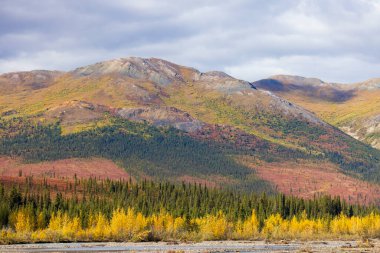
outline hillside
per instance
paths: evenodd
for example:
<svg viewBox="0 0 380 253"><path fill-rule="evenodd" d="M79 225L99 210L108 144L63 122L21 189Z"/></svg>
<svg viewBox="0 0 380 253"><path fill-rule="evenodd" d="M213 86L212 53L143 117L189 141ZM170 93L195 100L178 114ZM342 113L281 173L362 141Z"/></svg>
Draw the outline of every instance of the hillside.
<svg viewBox="0 0 380 253"><path fill-rule="evenodd" d="M380 152L354 139L317 117L307 109L246 82L216 71L203 73L195 69L177 65L160 59L131 57L102 62L65 72L36 71L4 74L0 76L0 137L0 155L14 159L23 159L24 163L43 164L53 166L65 159L82 158L81 162L94 157L115 163L115 167L123 167L132 178L138 179L145 178L178 181L197 182L218 187L225 186L252 191L285 191L283 177L267 177L262 171L279 167L289 169L287 181L295 182L291 194L311 197L315 194L327 194L340 195L351 202L369 203L379 200L380 186ZM306 167L311 179L320 182L309 189L297 183L298 172ZM337 179L333 184L342 185L340 189L325 186L332 171ZM28 174L37 175L34 170L30 169Z"/></svg>
<svg viewBox="0 0 380 253"><path fill-rule="evenodd" d="M295 76L289 76L280 75L253 82L255 86L272 92L313 112L319 117L329 123L340 128L340 129L353 137L371 145L376 148L380 149L380 80L379 78L357 83L349 84L343 84L327 83L315 78L307 78Z"/></svg>

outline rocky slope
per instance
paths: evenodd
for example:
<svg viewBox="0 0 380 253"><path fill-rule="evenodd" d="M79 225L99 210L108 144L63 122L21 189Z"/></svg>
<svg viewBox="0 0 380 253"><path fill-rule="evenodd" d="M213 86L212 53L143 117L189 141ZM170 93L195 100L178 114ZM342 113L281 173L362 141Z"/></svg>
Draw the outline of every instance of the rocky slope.
<svg viewBox="0 0 380 253"><path fill-rule="evenodd" d="M379 78L357 83L349 84L345 84L327 83L315 78L307 78L296 76L289 76L279 75L254 82L253 85L265 90L270 91L311 111L324 120L338 127L345 132L353 137L369 144L376 148L380 149L380 80Z"/></svg>

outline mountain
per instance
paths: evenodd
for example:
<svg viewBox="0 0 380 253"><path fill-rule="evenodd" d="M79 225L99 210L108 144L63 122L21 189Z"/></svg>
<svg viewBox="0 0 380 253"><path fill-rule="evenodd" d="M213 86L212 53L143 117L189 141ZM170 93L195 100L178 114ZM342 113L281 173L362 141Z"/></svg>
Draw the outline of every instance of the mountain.
<svg viewBox="0 0 380 253"><path fill-rule="evenodd" d="M311 111L260 87L256 84L234 78L222 72L215 71L203 73L193 68L178 65L161 59L131 57L101 62L66 72L35 71L4 74L0 76L0 153L4 157L0 162L0 172L5 180L15 180L14 175L33 176L60 175L69 179L72 173L79 177L84 163L94 164L94 159L100 159L99 166L94 166L94 171L103 171L101 166L123 168L133 180L142 178L177 181L196 182L217 187L230 187L241 190L256 191L278 191L310 198L317 194L339 195L352 202L370 203L380 200L380 152L354 139L332 125L320 119ZM64 173L63 163L71 167L70 173ZM286 85L273 82L280 89L287 89Z"/></svg>
<svg viewBox="0 0 380 253"><path fill-rule="evenodd" d="M24 91L31 91L45 88L54 82L59 76L63 74L63 72L56 71L36 70L35 71L25 72L8 73L0 75L0 84L1 94L5 95L6 94L12 94Z"/></svg>
<svg viewBox="0 0 380 253"><path fill-rule="evenodd" d="M340 128L342 130L353 137L371 145L376 148L380 149L380 78L371 79L364 82L349 84L345 84L327 83L315 78L307 78L296 76L277 75L272 77L254 82L253 85L262 89L270 91L313 112L319 117L329 123Z"/></svg>

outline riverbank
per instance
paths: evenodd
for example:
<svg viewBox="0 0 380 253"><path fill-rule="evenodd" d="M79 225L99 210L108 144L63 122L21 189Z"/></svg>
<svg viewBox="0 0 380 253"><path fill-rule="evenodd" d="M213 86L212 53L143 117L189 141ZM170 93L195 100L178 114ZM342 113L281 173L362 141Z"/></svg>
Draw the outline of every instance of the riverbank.
<svg viewBox="0 0 380 253"><path fill-rule="evenodd" d="M377 239L366 242L356 241L282 241L276 242L254 241L211 241L194 243L160 242L155 243L151 242L132 243L128 242L124 243L115 242L101 243L57 243L35 244L26 244L0 245L0 252L26 253L37 252L103 252L172 252L187 252L191 253L200 252L204 253L209 252L300 252L328 253L348 252L380 252L380 240Z"/></svg>

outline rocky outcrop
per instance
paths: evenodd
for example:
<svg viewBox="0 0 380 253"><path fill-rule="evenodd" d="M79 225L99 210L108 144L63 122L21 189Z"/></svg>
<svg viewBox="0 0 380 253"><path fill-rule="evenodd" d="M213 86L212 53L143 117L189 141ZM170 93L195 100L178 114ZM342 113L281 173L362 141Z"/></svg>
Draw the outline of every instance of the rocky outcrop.
<svg viewBox="0 0 380 253"><path fill-rule="evenodd" d="M349 125L345 126L342 126L341 129L351 136L357 139L367 143L376 148L380 149L380 114L367 118L353 122Z"/></svg>
<svg viewBox="0 0 380 253"><path fill-rule="evenodd" d="M187 113L172 107L159 107L155 108L125 108L118 110L117 115L128 120L139 121L141 122L144 121L148 122L156 126L171 126L184 131L188 132L192 132L200 130L205 124L200 121L193 118Z"/></svg>
<svg viewBox="0 0 380 253"><path fill-rule="evenodd" d="M110 112L113 110L105 106L95 104L83 101L72 100L74 101L69 101L62 104L58 106L50 108L44 113L44 116L47 120L58 121L64 126L71 125L87 123L93 121L98 120L102 118L104 112Z"/></svg>

